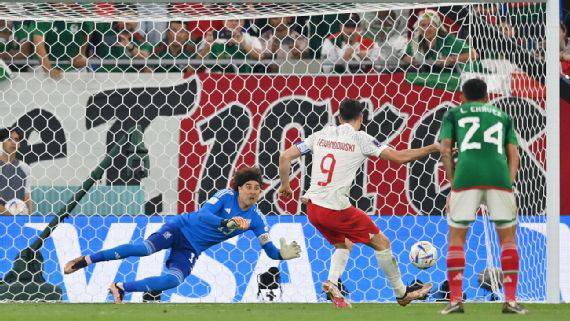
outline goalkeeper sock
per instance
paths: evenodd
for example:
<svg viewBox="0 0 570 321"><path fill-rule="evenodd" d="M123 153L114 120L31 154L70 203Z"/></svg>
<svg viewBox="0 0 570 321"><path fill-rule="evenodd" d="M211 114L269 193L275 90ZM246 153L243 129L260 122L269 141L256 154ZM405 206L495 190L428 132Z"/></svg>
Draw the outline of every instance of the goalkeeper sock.
<svg viewBox="0 0 570 321"><path fill-rule="evenodd" d="M516 292L518 279L519 263L519 257L516 243L512 242L507 242L509 243L502 244L501 261L501 265L504 275L503 280L503 284L505 291L505 297L507 302L512 302L516 301Z"/></svg>
<svg viewBox="0 0 570 321"><path fill-rule="evenodd" d="M159 276L151 277L131 282L124 282L122 285L126 292L139 292L162 291L167 290L176 287L181 283L177 276L170 274L166 274Z"/></svg>
<svg viewBox="0 0 570 321"><path fill-rule="evenodd" d="M463 273L465 266L465 255L464 250L462 246L450 246L448 250L447 257L447 271L448 281L450 292L450 301L453 303L462 301L463 294L462 293L462 285Z"/></svg>
<svg viewBox="0 0 570 321"><path fill-rule="evenodd" d="M95 263L103 261L117 260L132 256L140 257L149 255L154 253L152 245L148 241L144 241L144 242L132 244L126 244L110 249L100 251L93 254L89 256L92 263Z"/></svg>
<svg viewBox="0 0 570 321"><path fill-rule="evenodd" d="M141 280L130 282L124 282L123 287L126 292L140 292L161 291L173 288L179 285L177 278L172 275L165 275L159 276L146 278Z"/></svg>
<svg viewBox="0 0 570 321"><path fill-rule="evenodd" d="M328 281L329 281L336 285L339 279L343 273L346 267L348 260L350 252L348 249L336 249L331 258L331 262L328 277Z"/></svg>
<svg viewBox="0 0 570 321"><path fill-rule="evenodd" d="M382 270L386 276L392 287L394 291L397 298L403 297L406 293L406 287L403 282L401 276L400 271L391 249L387 249L380 251L375 251L375 255Z"/></svg>

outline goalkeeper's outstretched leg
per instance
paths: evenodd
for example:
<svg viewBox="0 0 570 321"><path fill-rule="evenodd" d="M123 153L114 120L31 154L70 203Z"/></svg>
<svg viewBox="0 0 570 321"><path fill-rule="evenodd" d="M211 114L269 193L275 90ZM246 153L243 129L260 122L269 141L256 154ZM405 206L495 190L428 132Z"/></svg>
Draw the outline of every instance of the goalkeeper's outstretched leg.
<svg viewBox="0 0 570 321"><path fill-rule="evenodd" d="M121 245L117 247L97 252L91 255L79 257L67 263L64 268L64 273L69 274L74 272L87 266L98 262L123 259L129 257L136 257L147 256L161 250L169 248L171 251L169 258L166 264L167 269L166 273L160 276L151 277L131 282L122 282L112 283L109 288L110 293L113 295L115 303L121 303L126 292L137 292L162 291L174 288L181 284L190 273L198 256L189 242L182 234L177 226L171 223L167 223L158 231L152 234L148 239L141 243L127 244Z"/></svg>
<svg viewBox="0 0 570 321"><path fill-rule="evenodd" d="M260 169L246 167L237 171L233 178L234 186L233 190L227 189L219 191L204 204L201 209L195 212L178 215L162 226L160 230L153 234L142 243L127 244L95 253L87 256L82 256L68 262L64 268L64 273L69 274L79 270L91 264L104 261L117 260L129 257L138 257L150 255L164 249L171 249L170 255L166 265L167 270L165 274L132 282L119 282L111 284L109 290L113 295L115 303L121 303L126 292L138 292L161 291L173 288L181 284L190 273L200 253L213 246L250 230L256 235L262 248L271 259L278 260L288 260L300 257L301 247L294 241L288 244L284 238L280 238L280 248L276 247L270 239L268 226L257 206L261 191L262 175Z"/></svg>

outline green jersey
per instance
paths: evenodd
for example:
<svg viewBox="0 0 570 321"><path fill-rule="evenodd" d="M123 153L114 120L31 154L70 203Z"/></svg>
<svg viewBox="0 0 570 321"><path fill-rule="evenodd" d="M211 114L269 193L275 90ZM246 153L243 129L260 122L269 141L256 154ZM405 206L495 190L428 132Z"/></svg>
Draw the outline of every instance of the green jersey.
<svg viewBox="0 0 570 321"><path fill-rule="evenodd" d="M452 55L458 55L469 52L470 49L466 41L459 38L449 33L445 38L438 37L436 38L434 47L430 49L426 53L422 53L426 60L436 60L439 58L443 58L448 57ZM406 51L406 55L413 57L417 54L414 49L411 41L407 46Z"/></svg>
<svg viewBox="0 0 570 321"><path fill-rule="evenodd" d="M10 39L6 39L0 38L0 52L16 52L21 50L21 47L24 42L28 41L29 37L29 23L22 21L14 21L11 32L12 33Z"/></svg>
<svg viewBox="0 0 570 321"><path fill-rule="evenodd" d="M43 21L31 21L29 28L32 36L37 35L42 36L46 45L46 49L49 54L50 61L54 62L54 65L65 70L72 69L69 63L73 58L80 54L80 50L83 45L88 44L89 36L94 29L94 23L87 21L81 22L59 21L41 22Z"/></svg>
<svg viewBox="0 0 570 321"><path fill-rule="evenodd" d="M470 102L451 109L445 113L439 137L440 141L450 139L458 145L458 158L454 174L454 190L475 189L499 189L512 190L512 183L506 155L507 144L518 144L511 117L491 104L476 102Z"/></svg>
<svg viewBox="0 0 570 321"><path fill-rule="evenodd" d="M98 23L96 29L102 36L102 41L97 45L96 52L99 58L106 60L106 64L102 66L98 71L109 72L136 72L142 69L143 65L137 65L129 63L123 65L115 63L108 63L109 61L120 60L130 61L133 59L132 52L127 48L120 44L120 40L119 35L123 32L130 37L130 43L141 51L145 51L149 54L151 54L153 50L153 46L145 38L141 33L137 32L131 33L122 29L119 29L116 24L106 23Z"/></svg>

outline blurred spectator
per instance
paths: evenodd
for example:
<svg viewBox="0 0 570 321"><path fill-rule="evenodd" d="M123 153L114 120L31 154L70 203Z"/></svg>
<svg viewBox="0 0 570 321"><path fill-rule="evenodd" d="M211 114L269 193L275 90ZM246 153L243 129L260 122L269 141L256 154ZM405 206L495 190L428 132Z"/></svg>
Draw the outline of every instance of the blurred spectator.
<svg viewBox="0 0 570 321"><path fill-rule="evenodd" d="M235 71L236 67L239 72L252 72L253 66L245 61L245 59L260 59L262 52L262 46L259 38L252 36L244 31L244 20L237 20L233 19L224 21L224 28L218 31L207 31L198 48L197 57L208 59L231 59L233 64L224 66L218 65L210 68L215 71Z"/></svg>
<svg viewBox="0 0 570 321"><path fill-rule="evenodd" d="M27 23L20 21L14 21L0 20L0 58L5 60L16 59L25 59L30 56L32 52L32 48L31 44L28 40L29 38L27 26Z"/></svg>
<svg viewBox="0 0 570 321"><path fill-rule="evenodd" d="M139 31L139 22L126 22L118 21L98 28L103 35L102 41L97 47L96 53L101 59L114 60L120 59L125 60L139 60L143 61L149 57L153 50L152 46ZM131 63L123 64L116 62L113 64L106 64L102 66L103 70L112 72L117 71L136 71L151 72L150 68L145 65L133 64Z"/></svg>
<svg viewBox="0 0 570 321"><path fill-rule="evenodd" d="M161 62L161 64L157 71L180 71L185 69L185 67L180 67L176 63L185 62L186 64L195 52L195 44L190 41L190 34L181 21L171 21L163 39L155 48L154 55L156 58L163 59L174 60L174 63Z"/></svg>
<svg viewBox="0 0 570 321"><path fill-rule="evenodd" d="M561 23L560 26L560 52L561 70L561 74L566 77L570 77L570 42L567 36L567 30L565 25Z"/></svg>
<svg viewBox="0 0 570 321"><path fill-rule="evenodd" d="M500 20L500 25L499 23L500 30L504 37L513 39L516 37L514 29L507 18L508 17L502 17Z"/></svg>
<svg viewBox="0 0 570 321"><path fill-rule="evenodd" d="M400 60L403 55L408 42L407 35L407 28L408 10L392 10L390 11L368 12L363 14L362 26L366 37L373 39L378 45L380 49L380 53L376 67L378 70L385 69L394 69L399 66Z"/></svg>
<svg viewBox="0 0 570 321"><path fill-rule="evenodd" d="M305 58L308 56L308 39L294 28L294 17L283 17L279 18L268 18L268 28L262 32L260 39L262 44L263 49L262 58L267 59L283 60L292 59L290 60ZM275 72L278 71L278 61L277 64L269 65L269 71Z"/></svg>
<svg viewBox="0 0 570 321"><path fill-rule="evenodd" d="M163 38L165 33L168 28L169 23L165 21L141 21L140 24L140 28L138 31L143 35L147 42L151 43L153 45L160 43Z"/></svg>
<svg viewBox="0 0 570 321"><path fill-rule="evenodd" d="M139 32L144 36L146 40L153 45L155 45L161 42L167 29L169 25L167 21L141 21L139 27ZM138 3L136 4L138 15L141 19L147 18L148 13L156 14L163 16L168 16L168 5L159 3Z"/></svg>
<svg viewBox="0 0 570 321"><path fill-rule="evenodd" d="M33 204L31 198L29 177L29 166L16 158L18 151L20 141L24 136L24 132L18 128L11 129L0 129L0 146L2 147L0 151L0 215L11 215L4 206L7 202L15 198L19 199L25 202L29 213L33 213Z"/></svg>
<svg viewBox="0 0 570 321"><path fill-rule="evenodd" d="M503 36L508 39L514 40L516 44L524 47L526 49L527 45L524 40L524 39L518 36L514 27L511 23L509 18L507 17L501 17L500 19L499 28Z"/></svg>
<svg viewBox="0 0 570 321"><path fill-rule="evenodd" d="M38 57L42 68L51 77L56 79L61 77L62 71L84 68L87 64L87 49L90 35L94 28L94 23L89 21L78 22L66 21L31 21L29 27L31 38L35 48L35 53Z"/></svg>
<svg viewBox="0 0 570 321"><path fill-rule="evenodd" d="M202 20L200 21L190 21L186 22L186 28L190 33L190 38L194 43L198 43L202 40L204 36L207 31L218 31L224 27L224 21L220 20L210 21L206 21Z"/></svg>
<svg viewBox="0 0 570 321"><path fill-rule="evenodd" d="M330 72L334 69L335 72L343 72L347 71L354 72L363 71L365 72L371 70L373 64L379 58L380 48L372 39L361 36L361 29L358 25L360 19L358 15L352 14L350 18L343 24L340 32L330 35L324 40L321 51L321 57L323 60L323 72Z"/></svg>
<svg viewBox="0 0 570 321"><path fill-rule="evenodd" d="M196 21L186 21L186 28L190 33L190 39L195 43L199 43L202 39L207 31L215 30L219 30L223 28L224 24L224 20L200 20ZM177 3L170 3L167 7L168 12L173 16L181 15L186 16L194 16L199 17L204 15L207 11L203 3L183 3L179 2ZM229 13L229 10L225 11Z"/></svg>
<svg viewBox="0 0 570 321"><path fill-rule="evenodd" d="M418 20L415 25L412 37L406 49L406 53L402 59L405 64L412 65L423 69L424 65L429 70L433 70L433 66L439 69L453 69L457 63L464 63L472 59L477 59L478 56L475 50L471 49L465 40L460 39L447 31L443 25L438 13L432 10L425 10L419 15Z"/></svg>

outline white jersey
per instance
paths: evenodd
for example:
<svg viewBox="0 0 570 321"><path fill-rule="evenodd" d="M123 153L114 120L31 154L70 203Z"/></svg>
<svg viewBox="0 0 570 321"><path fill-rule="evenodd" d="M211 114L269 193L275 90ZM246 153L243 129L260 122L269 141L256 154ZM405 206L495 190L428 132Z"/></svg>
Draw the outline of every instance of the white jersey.
<svg viewBox="0 0 570 321"><path fill-rule="evenodd" d="M302 142L295 145L303 155L312 152L312 168L310 189L302 196L315 204L333 210L342 210L351 206L349 199L350 188L358 170L366 159L371 156L378 157L387 146L381 144L375 139L363 131L356 131L349 123L338 126L330 125L319 131L314 133Z"/></svg>

